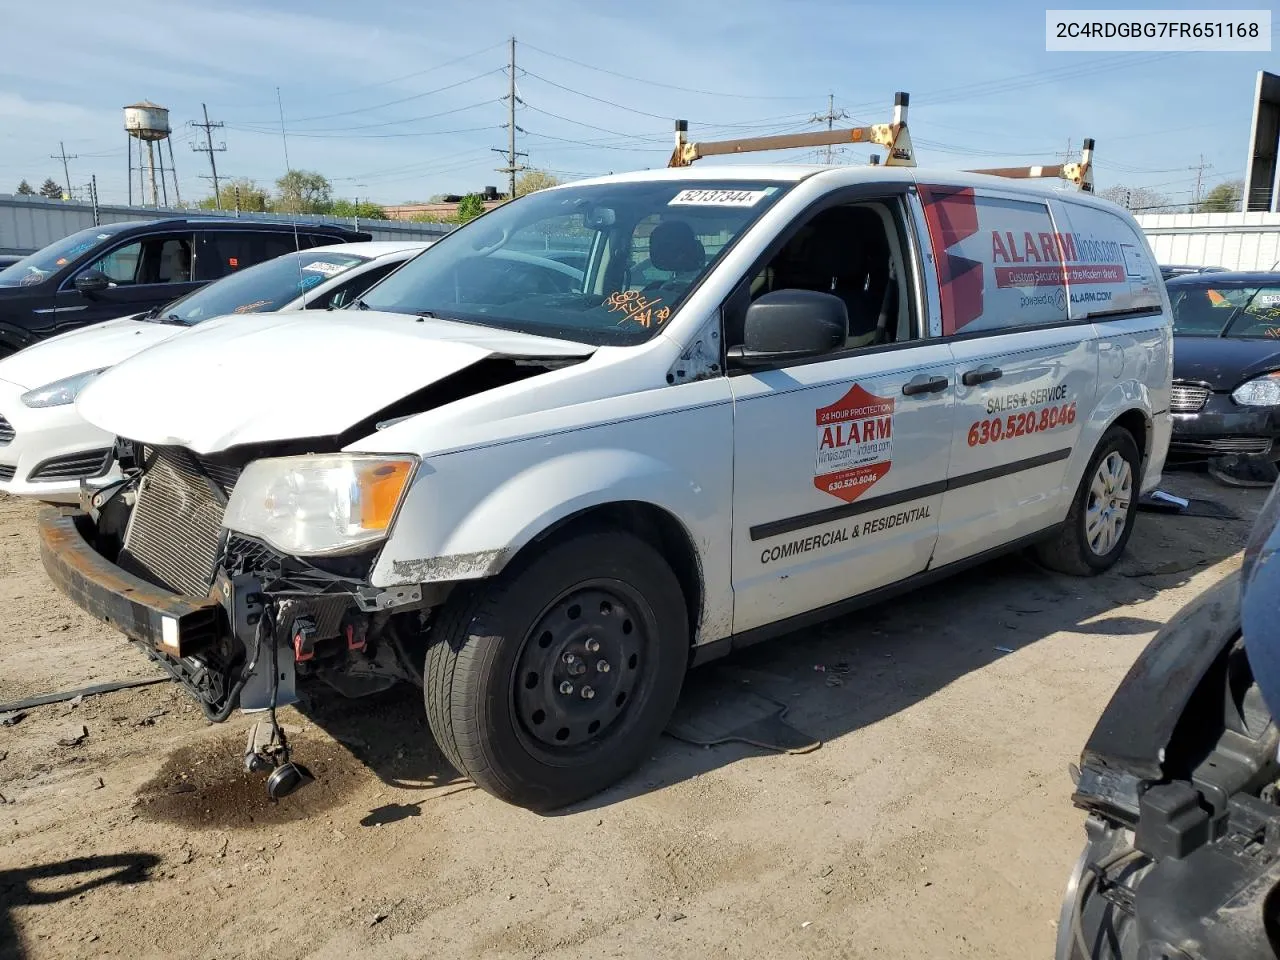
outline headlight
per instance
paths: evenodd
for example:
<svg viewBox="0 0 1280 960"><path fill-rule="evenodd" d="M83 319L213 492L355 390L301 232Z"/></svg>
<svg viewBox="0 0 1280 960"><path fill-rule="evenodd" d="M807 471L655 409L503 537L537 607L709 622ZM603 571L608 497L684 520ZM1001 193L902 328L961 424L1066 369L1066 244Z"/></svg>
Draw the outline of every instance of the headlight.
<svg viewBox="0 0 1280 960"><path fill-rule="evenodd" d="M1280 370L1247 382L1236 389L1232 394L1232 398L1239 404L1249 406L1280 406Z"/></svg>
<svg viewBox="0 0 1280 960"><path fill-rule="evenodd" d="M42 408L66 405L74 402L78 394L88 382L108 368L106 367L84 372L52 382L24 393L20 398L23 404L31 408Z"/></svg>
<svg viewBox="0 0 1280 960"><path fill-rule="evenodd" d="M296 556L336 555L358 551L386 537L418 463L417 457L337 454L263 459L252 462L240 475L225 512L223 525L230 530L261 539L283 553Z"/></svg>

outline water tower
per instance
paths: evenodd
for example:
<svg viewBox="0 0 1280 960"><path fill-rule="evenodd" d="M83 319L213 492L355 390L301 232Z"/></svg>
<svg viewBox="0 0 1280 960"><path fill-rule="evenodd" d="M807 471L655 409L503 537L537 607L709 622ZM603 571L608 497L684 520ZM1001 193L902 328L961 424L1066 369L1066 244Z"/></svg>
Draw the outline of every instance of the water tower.
<svg viewBox="0 0 1280 960"><path fill-rule="evenodd" d="M166 172L171 178L177 205L181 202L173 155L168 109L145 100L124 108L124 122L128 138L129 204L133 203L133 174L136 168L139 176L139 195L143 205L148 204L145 177L149 177L151 206L168 205ZM166 171L163 164L164 143L168 143L171 167ZM134 140L139 141L137 164L135 168L132 144ZM145 157L142 151L145 144ZM159 178L157 187L157 169Z"/></svg>

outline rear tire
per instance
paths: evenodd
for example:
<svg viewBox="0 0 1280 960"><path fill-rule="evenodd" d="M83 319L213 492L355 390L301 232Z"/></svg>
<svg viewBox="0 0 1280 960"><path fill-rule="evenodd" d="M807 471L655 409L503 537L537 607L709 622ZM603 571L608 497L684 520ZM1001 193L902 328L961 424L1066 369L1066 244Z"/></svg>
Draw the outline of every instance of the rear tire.
<svg viewBox="0 0 1280 960"><path fill-rule="evenodd" d="M447 759L478 786L506 801L534 809L553 809L592 795L623 777L643 760L674 711L689 659L689 632L684 597L679 582L659 552L639 538L621 531L589 531L567 537L516 561L496 578L459 588L446 605L426 655L424 697L430 729Z"/></svg>
<svg viewBox="0 0 1280 960"><path fill-rule="evenodd" d="M1055 571L1078 576L1090 576L1107 570L1119 559L1132 533L1136 513L1141 465L1141 456L1132 434L1122 427L1113 426L1103 436L1083 475L1065 522L1058 534L1033 548L1034 554L1043 565Z"/></svg>

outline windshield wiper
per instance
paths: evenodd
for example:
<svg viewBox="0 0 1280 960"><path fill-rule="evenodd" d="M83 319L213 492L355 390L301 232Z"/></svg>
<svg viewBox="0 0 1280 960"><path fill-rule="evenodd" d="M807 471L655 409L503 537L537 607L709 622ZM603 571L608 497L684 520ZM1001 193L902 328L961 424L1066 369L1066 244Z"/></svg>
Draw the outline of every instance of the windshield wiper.
<svg viewBox="0 0 1280 960"><path fill-rule="evenodd" d="M361 298L355 298L350 306L360 310L371 310L372 308Z"/></svg>

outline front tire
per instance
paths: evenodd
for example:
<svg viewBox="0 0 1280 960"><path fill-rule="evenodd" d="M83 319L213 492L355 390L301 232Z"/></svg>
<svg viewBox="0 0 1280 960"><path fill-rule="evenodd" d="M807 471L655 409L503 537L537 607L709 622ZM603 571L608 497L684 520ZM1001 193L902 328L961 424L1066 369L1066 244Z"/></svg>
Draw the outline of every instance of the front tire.
<svg viewBox="0 0 1280 960"><path fill-rule="evenodd" d="M685 603L680 584L659 552L646 542L624 531L600 530L571 535L519 558L496 578L458 589L447 604L427 652L424 690L429 726L443 753L463 775L502 800L534 809L553 809L591 795L617 781L641 762L673 713L688 663L689 637Z"/></svg>
<svg viewBox="0 0 1280 960"><path fill-rule="evenodd" d="M1103 572L1113 566L1123 552L1132 533L1137 504L1141 465L1141 456L1132 434L1122 427L1113 426L1103 436L1085 471L1064 525L1054 538L1037 545L1034 549L1036 559L1052 570L1078 576L1088 576Z"/></svg>

